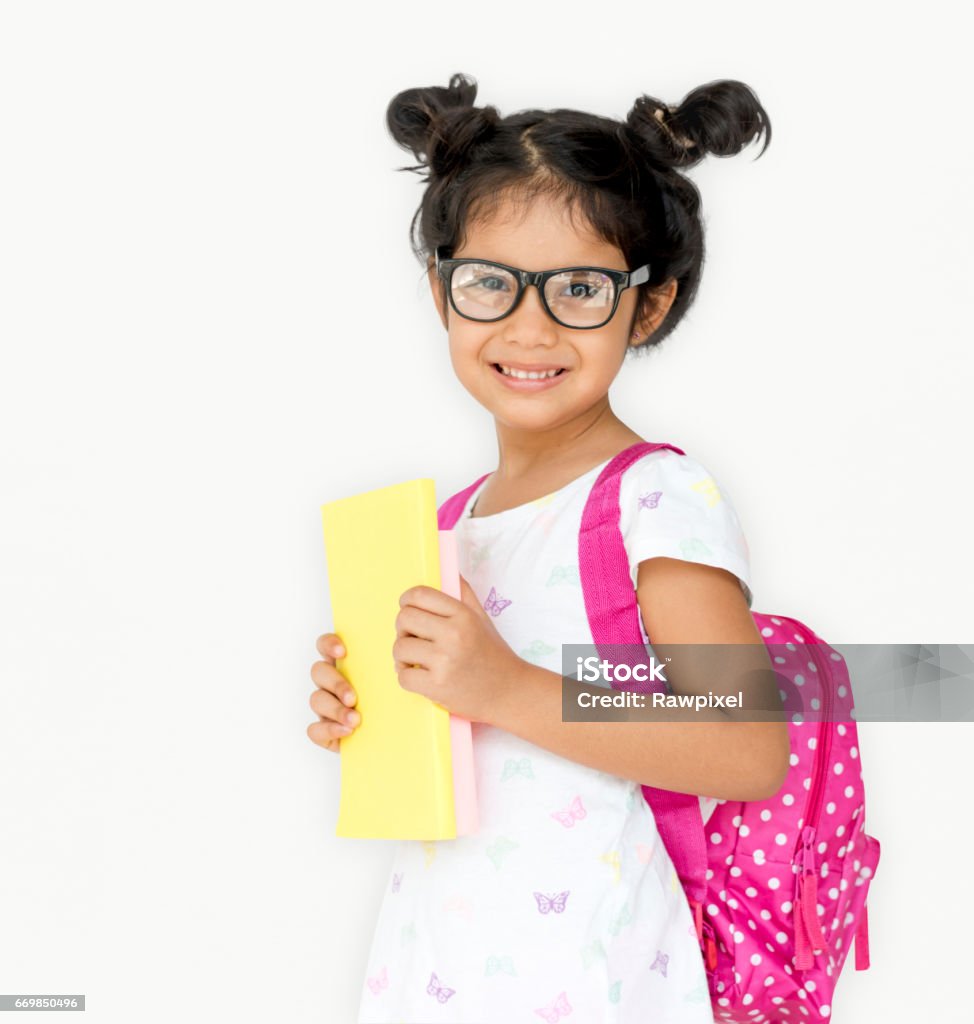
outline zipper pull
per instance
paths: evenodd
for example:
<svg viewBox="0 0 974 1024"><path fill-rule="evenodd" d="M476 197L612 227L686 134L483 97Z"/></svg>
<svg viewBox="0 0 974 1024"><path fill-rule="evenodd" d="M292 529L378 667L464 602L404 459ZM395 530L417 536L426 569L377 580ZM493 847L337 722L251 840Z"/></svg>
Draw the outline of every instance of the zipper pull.
<svg viewBox="0 0 974 1024"><path fill-rule="evenodd" d="M689 902L692 909L698 942L703 949L703 940L704 936L703 929L702 904L700 901L690 899Z"/></svg>
<svg viewBox="0 0 974 1024"><path fill-rule="evenodd" d="M814 957L822 952L831 953L823 933L817 912L817 874L814 843L816 832L812 826L804 826L802 833L802 870L796 879L796 891L793 905L795 934L795 966L802 971L813 967Z"/></svg>
<svg viewBox="0 0 974 1024"><path fill-rule="evenodd" d="M706 946L705 959L705 966L708 971L714 971L717 965L717 949L713 938L708 934L705 939Z"/></svg>
<svg viewBox="0 0 974 1024"><path fill-rule="evenodd" d="M816 874L816 869L814 843L816 832L814 827L806 825L803 829L802 835L803 853L803 874Z"/></svg>
<svg viewBox="0 0 974 1024"><path fill-rule="evenodd" d="M702 930L701 951L703 955L705 967L708 972L713 972L717 965L717 947L714 935L714 930L712 924L705 919L702 924Z"/></svg>

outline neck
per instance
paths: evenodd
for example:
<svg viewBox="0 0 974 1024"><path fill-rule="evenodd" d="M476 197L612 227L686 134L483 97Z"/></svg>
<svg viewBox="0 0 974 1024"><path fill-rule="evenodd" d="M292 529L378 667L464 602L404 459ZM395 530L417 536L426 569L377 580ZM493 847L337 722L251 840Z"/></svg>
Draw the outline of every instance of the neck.
<svg viewBox="0 0 974 1024"><path fill-rule="evenodd" d="M498 444L498 480L514 481L533 476L543 469L548 473L583 471L606 460L627 446L643 440L615 415L606 396L601 402L570 422L542 430L531 431L494 420Z"/></svg>

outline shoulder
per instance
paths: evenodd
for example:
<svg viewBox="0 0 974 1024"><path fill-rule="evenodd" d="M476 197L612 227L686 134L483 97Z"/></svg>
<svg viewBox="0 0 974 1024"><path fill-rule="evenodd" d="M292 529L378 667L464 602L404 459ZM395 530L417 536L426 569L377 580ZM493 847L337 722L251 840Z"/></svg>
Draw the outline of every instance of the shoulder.
<svg viewBox="0 0 974 1024"><path fill-rule="evenodd" d="M742 526L728 490L707 465L689 455L681 455L668 449L659 449L639 459L623 473L620 483L620 527L629 557L634 586L637 579L639 562L658 556L711 565L726 569L738 577L750 605L751 601L749 551Z"/></svg>
<svg viewBox="0 0 974 1024"><path fill-rule="evenodd" d="M668 449L661 449L650 453L637 461L623 473L620 483L620 514L623 525L639 519L652 520L659 526L677 517L687 523L701 522L721 523L740 526L729 491L708 467L693 457L679 454Z"/></svg>
<svg viewBox="0 0 974 1024"><path fill-rule="evenodd" d="M663 493L680 495L684 497L696 495L706 502L708 494L714 502L722 497L722 490L714 475L706 465L689 455L682 455L669 449L658 449L638 459L622 473L620 491L627 490L631 493L643 484L665 485L669 490Z"/></svg>

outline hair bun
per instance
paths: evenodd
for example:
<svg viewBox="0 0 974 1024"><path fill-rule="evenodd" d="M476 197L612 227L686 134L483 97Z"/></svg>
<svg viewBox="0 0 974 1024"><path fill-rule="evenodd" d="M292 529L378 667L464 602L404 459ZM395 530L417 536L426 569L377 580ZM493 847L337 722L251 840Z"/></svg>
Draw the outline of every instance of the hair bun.
<svg viewBox="0 0 974 1024"><path fill-rule="evenodd" d="M639 96L626 119L627 125L641 140L655 160L665 165L683 167L692 166L709 153L721 156L735 155L759 135L765 134L764 152L771 139L771 126L766 113L752 90L745 83L734 80L718 80L693 89L678 106L670 106L650 96Z"/></svg>
<svg viewBox="0 0 974 1024"><path fill-rule="evenodd" d="M387 108L387 126L395 141L404 148L409 149L420 162L419 169L425 166L436 176L445 177L453 173L462 162L464 154L494 128L500 118L495 107L478 108L473 105L477 91L477 82L470 76L458 72L452 76L447 87L433 86L405 90L396 95Z"/></svg>

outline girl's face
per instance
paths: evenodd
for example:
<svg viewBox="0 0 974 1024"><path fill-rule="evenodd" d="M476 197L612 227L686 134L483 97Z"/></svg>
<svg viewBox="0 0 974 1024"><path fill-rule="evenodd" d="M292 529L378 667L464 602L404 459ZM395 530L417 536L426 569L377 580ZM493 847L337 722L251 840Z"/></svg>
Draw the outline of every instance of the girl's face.
<svg viewBox="0 0 974 1024"><path fill-rule="evenodd" d="M621 366L635 329L641 342L664 315L676 293L674 283L650 323L632 324L638 296L636 287L623 291L613 318L601 328L581 330L561 326L545 312L537 288L527 286L515 311L493 323L480 323L460 317L445 300L442 285L431 266L430 281L439 316L448 330L451 361L457 376L469 393L493 414L499 427L532 432L585 427L608 408L608 390ZM532 271L582 265L629 271L621 250L594 235L578 220L573 224L564 205L544 196L531 202L526 210L505 200L496 205L489 220L468 225L466 242L453 256L489 260ZM517 381L500 368L528 371L561 370L552 380Z"/></svg>

